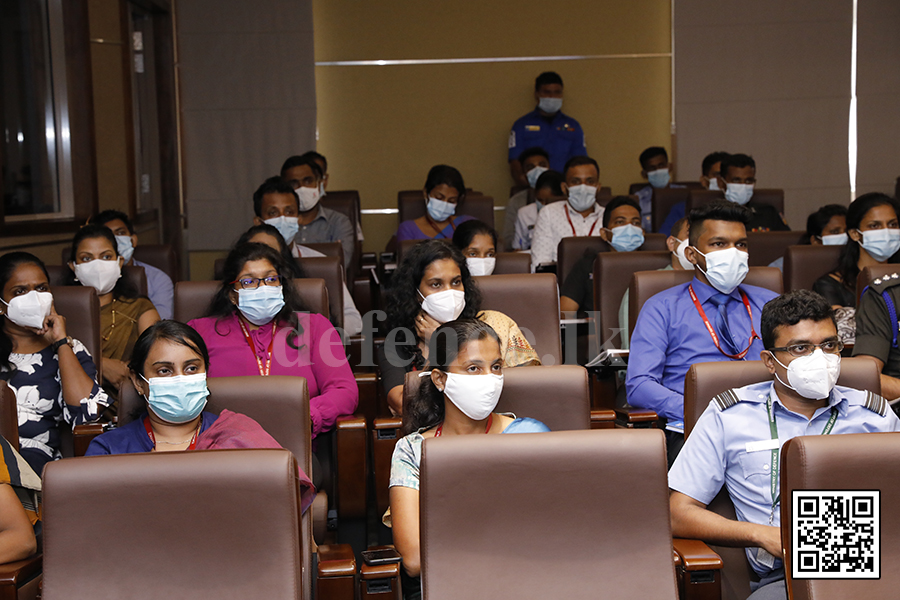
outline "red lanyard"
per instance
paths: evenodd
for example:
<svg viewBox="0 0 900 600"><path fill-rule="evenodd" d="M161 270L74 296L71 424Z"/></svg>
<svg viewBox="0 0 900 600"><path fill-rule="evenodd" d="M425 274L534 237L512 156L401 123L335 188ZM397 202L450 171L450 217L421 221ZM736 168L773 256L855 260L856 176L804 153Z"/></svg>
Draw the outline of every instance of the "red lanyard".
<svg viewBox="0 0 900 600"><path fill-rule="evenodd" d="M486 426L485 433L488 433L491 427L492 423L492 419L493 415L491 413L488 418L487 424ZM442 436L443 421L438 427L435 433L434 438Z"/></svg>
<svg viewBox="0 0 900 600"><path fill-rule="evenodd" d="M753 341L756 339L761 339L755 331L752 321L752 313L749 301L747 296L742 290L740 291L743 303L746 308L750 318L751 332L747 348L738 354L734 355L729 354L721 349L718 337L714 329L710 323L691 285L689 285L689 289L690 295L717 349L724 355L732 359L741 360L746 356L749 351Z"/></svg>
<svg viewBox="0 0 900 600"><path fill-rule="evenodd" d="M567 205L565 208L565 212L567 219L572 231L573 236L577 236L574 225L569 214L569 208ZM596 226L600 219L598 218L593 224L587 236L591 236Z"/></svg>
<svg viewBox="0 0 900 600"><path fill-rule="evenodd" d="M145 417L143 420L146 431L152 443L155 451L156 443L155 436L150 425L149 418ZM187 450L194 450L196 447L197 438L199 430L199 426L198 428L194 433L191 439Z"/></svg>
<svg viewBox="0 0 900 600"><path fill-rule="evenodd" d="M237 317L244 336L253 355L257 362L259 373L262 376L267 376L270 374L271 362L275 336L276 327L276 323L273 319L272 338L268 347L266 361L264 366L262 361L256 354L253 342L248 331L240 317Z"/></svg>

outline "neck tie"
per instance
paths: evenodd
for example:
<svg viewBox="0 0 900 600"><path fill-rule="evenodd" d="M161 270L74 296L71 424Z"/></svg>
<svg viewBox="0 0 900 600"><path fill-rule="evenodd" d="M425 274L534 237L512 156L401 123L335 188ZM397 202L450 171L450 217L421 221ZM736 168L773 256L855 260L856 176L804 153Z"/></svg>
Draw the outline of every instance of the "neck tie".
<svg viewBox="0 0 900 600"><path fill-rule="evenodd" d="M717 306L718 310L715 326L718 333L721 349L727 353L732 355L736 354L740 351L736 348L728 325L727 316L727 305L732 300L731 296L723 293L719 293L710 297L710 302Z"/></svg>

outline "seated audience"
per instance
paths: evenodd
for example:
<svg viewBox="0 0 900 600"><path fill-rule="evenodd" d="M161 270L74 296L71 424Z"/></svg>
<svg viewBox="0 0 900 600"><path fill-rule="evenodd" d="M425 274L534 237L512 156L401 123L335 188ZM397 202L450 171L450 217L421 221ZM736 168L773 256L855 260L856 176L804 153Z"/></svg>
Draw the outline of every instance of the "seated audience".
<svg viewBox="0 0 900 600"><path fill-rule="evenodd" d="M328 163L325 156L315 151L308 151L301 156L301 158L310 158L318 164L323 174L322 181L322 192L323 196L327 195L326 191L329 183ZM356 233L358 242L364 242L364 237L360 222L357 222Z"/></svg>
<svg viewBox="0 0 900 600"><path fill-rule="evenodd" d="M791 230L775 207L757 202L752 200L756 179L756 165L752 157L744 154L733 154L722 160L721 164L722 176L726 186L724 191L726 200L744 206L750 210L751 214L750 220L747 226L747 231L759 232L770 231L786 231Z"/></svg>
<svg viewBox="0 0 900 600"><path fill-rule="evenodd" d="M534 230L532 245L532 265L533 269L542 264L556 262L558 243L563 237L600 235L604 208L597 203L597 195L600 187L599 168L595 160L586 156L571 158L566 164L564 174L567 187L568 201L555 203L546 206L540 211Z"/></svg>
<svg viewBox="0 0 900 600"><path fill-rule="evenodd" d="M313 157L292 156L285 161L281 169L281 178L291 185L298 197L297 232L293 239L297 244L339 242L343 245L345 269L349 270L355 247L355 233L349 218L343 214L320 205L320 201L324 193L324 173Z"/></svg>
<svg viewBox="0 0 900 600"><path fill-rule="evenodd" d="M697 422L669 473L672 532L674 537L697 538L716 545L746 547L746 557L760 581L751 583L753 600L786 597L779 501L779 453L784 442L797 436L900 431L900 421L883 398L872 393L835 385L840 372L842 344L839 340L831 306L819 295L802 289L767 302L761 320L763 351L759 354L774 379L727 391L713 398ZM737 520L729 520L707 509L724 484L733 502ZM774 444L754 451L751 447L771 438Z"/></svg>
<svg viewBox="0 0 900 600"><path fill-rule="evenodd" d="M403 558L402 566L404 597L419 597L420 548L419 539L419 479L422 445L425 439L443 436L545 432L550 430L542 422L529 418L521 418L509 413L493 413L503 388L503 357L498 336L490 326L478 319L462 319L444 324L434 332L429 362L430 373L424 371L417 397L404 410L404 437L397 442L393 454L390 479L390 522L396 547Z"/></svg>
<svg viewBox="0 0 900 600"><path fill-rule="evenodd" d="M692 209L690 216L689 244L685 249L685 257L696 267L692 281L661 292L644 303L631 338L631 350L626 379L627 399L631 405L652 410L667 421L666 435L670 466L683 442L683 408L684 376L693 363L727 360L741 360L764 349L759 340L759 320L764 304L777 295L772 291L742 283L749 271L746 224L751 216L748 210L738 204L718 201Z"/></svg>
<svg viewBox="0 0 900 600"><path fill-rule="evenodd" d="M240 237L234 247L249 243L261 243L266 245L280 253L283 260L293 271L292 276L297 279L305 277L302 270L292 255L291 251L275 227L265 224L253 226ZM344 332L351 336L358 335L362 330L362 318L345 283L343 287L344 325ZM323 254L315 250L299 246L305 257L324 256Z"/></svg>
<svg viewBox="0 0 900 600"><path fill-rule="evenodd" d="M308 384L313 437L331 431L340 417L351 415L358 404L358 388L346 358L339 334L324 316L309 312L294 288L292 270L279 253L265 244L250 243L234 248L226 260L221 286L213 299L207 316L189 322L203 338L209 351L211 366L208 372L209 377L286 375L305 377Z"/></svg>
<svg viewBox="0 0 900 600"><path fill-rule="evenodd" d="M551 170L542 173L536 182L534 192L535 201L519 209L516 217L514 242L512 248L516 250L531 251L533 231L537 221L538 215L543 207L551 203L567 199L567 190L564 177L556 171Z"/></svg>
<svg viewBox="0 0 900 600"><path fill-rule="evenodd" d="M41 480L31 467L5 438L0 437L0 564L26 559L38 551L36 532L41 530Z"/></svg>
<svg viewBox="0 0 900 600"><path fill-rule="evenodd" d="M463 253L471 276L484 276L493 274L496 263L497 234L494 230L482 221L472 220L464 223L458 227L453 237L453 244Z"/></svg>
<svg viewBox="0 0 900 600"><path fill-rule="evenodd" d="M458 319L478 319L490 325L499 336L504 367L539 365L540 359L515 322L503 313L490 310L481 310L481 293L471 275L463 255L458 249L438 240L429 240L418 244L405 255L401 264L393 276L386 300L389 333L378 357L381 376L388 405L395 414L401 414L403 381L407 372L423 369L428 360L429 342L437 328L444 323Z"/></svg>
<svg viewBox="0 0 900 600"><path fill-rule="evenodd" d="M631 196L617 196L610 201L603 214L602 220L603 226L600 235L615 251L627 252L636 250L644 241L640 208L637 202ZM560 291L560 313L575 311L582 313L593 310L593 265L599 250L588 250L577 262L567 277Z"/></svg>
<svg viewBox="0 0 900 600"><path fill-rule="evenodd" d="M713 152L705 157L702 161L700 183L703 188L716 191L723 190L725 186L721 176L721 161L729 156L727 152ZM686 216L686 202L679 202L672 207L668 215L660 227L659 232L669 236L673 229L675 223Z"/></svg>
<svg viewBox="0 0 900 600"><path fill-rule="evenodd" d="M517 215L521 208L534 202L534 192L537 181L541 174L549 170L549 156L543 148L533 147L525 150L517 157L529 186L519 191L510 197L506 205L503 234L504 249L509 250L514 248Z"/></svg>
<svg viewBox="0 0 900 600"><path fill-rule="evenodd" d="M454 216L465 201L466 189L462 176L458 170L446 165L436 165L429 170L423 191L423 200L426 206L426 211L424 215L413 220L408 220L401 223L396 234L397 241L426 239L451 239L458 225L473 218L467 215Z"/></svg>
<svg viewBox="0 0 900 600"><path fill-rule="evenodd" d="M106 210L93 217L90 222L94 224L104 225L113 231L117 244L118 253L123 258L124 266L137 266L143 268L147 279L148 295L161 319L172 319L174 306L174 285L170 277L163 271L149 264L137 260L133 258L134 251L138 244L138 239L131 222L127 215L119 211L113 210Z"/></svg>
<svg viewBox="0 0 900 600"><path fill-rule="evenodd" d="M846 245L848 238L846 231L846 221L847 207L836 204L831 204L823 206L808 216L805 235L801 238L800 245ZM784 271L784 255L767 265ZM838 320L840 331L840 318Z"/></svg>
<svg viewBox="0 0 900 600"><path fill-rule="evenodd" d="M642 152L639 158L642 177L649 181L649 185L640 189L637 193L642 219L642 228L648 231L652 231L652 198L654 189L675 188L683 188L683 185L671 183L671 176L674 166L668 159L667 151L662 147L650 147Z"/></svg>
<svg viewBox="0 0 900 600"><path fill-rule="evenodd" d="M67 285L79 284L95 288L99 299L102 348L101 371L108 392L114 394L128 378L127 363L130 359L133 346L137 338L147 327L161 319L149 298L140 295L131 282L122 276L124 258L118 254L118 246L112 231L104 225L88 225L81 228L73 238Z"/></svg>
<svg viewBox="0 0 900 600"><path fill-rule="evenodd" d="M55 312L46 268L36 256L22 252L11 252L0 257L0 279L2 323L0 330L0 379L6 381L17 398L20 453L37 474L47 462L61 458L59 428L96 420L111 401L96 380L97 369L89 353L81 342L68 336L65 318Z"/></svg>

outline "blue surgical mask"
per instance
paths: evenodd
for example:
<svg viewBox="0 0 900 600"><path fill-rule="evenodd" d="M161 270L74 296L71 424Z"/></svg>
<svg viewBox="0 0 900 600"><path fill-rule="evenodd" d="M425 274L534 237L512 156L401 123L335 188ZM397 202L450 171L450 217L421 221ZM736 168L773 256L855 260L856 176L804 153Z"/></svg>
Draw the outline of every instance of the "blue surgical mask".
<svg viewBox="0 0 900 600"><path fill-rule="evenodd" d="M562 98L540 97L539 99L538 108L542 111L549 114L555 114L561 110L562 102Z"/></svg>
<svg viewBox="0 0 900 600"><path fill-rule="evenodd" d="M641 228L631 224L620 226L610 230L613 235L610 243L616 251L623 252L627 252L634 251L644 243L644 233Z"/></svg>
<svg viewBox="0 0 900 600"><path fill-rule="evenodd" d="M670 174L668 168L662 168L647 173L648 180L652 187L657 188L664 188L668 186L670 181Z"/></svg>
<svg viewBox="0 0 900 600"><path fill-rule="evenodd" d="M573 210L580 212L584 211L592 207L596 201L597 187L584 184L570 186L568 192L568 201Z"/></svg>
<svg viewBox="0 0 900 600"><path fill-rule="evenodd" d="M275 227L279 232L286 243L290 244L294 239L299 230L298 217L282 216L265 220L264 223Z"/></svg>
<svg viewBox="0 0 900 600"><path fill-rule="evenodd" d="M452 204L448 202L434 198L429 197L426 204L427 212L432 219L437 222L442 222L447 220L455 214L456 208L456 204Z"/></svg>
<svg viewBox="0 0 900 600"><path fill-rule="evenodd" d="M117 235L115 237L117 244L117 249L119 254L123 259L124 263L128 263L132 258L134 251L134 245L133 247L131 236L121 236Z"/></svg>
<svg viewBox="0 0 900 600"><path fill-rule="evenodd" d="M285 305L282 286L270 286L261 284L255 289L238 289L238 308L245 318L251 323L258 326L271 322L279 313Z"/></svg>
<svg viewBox="0 0 900 600"><path fill-rule="evenodd" d="M857 230L862 236L862 240L860 244L872 258L879 262L884 262L893 255L900 249L900 229L880 229L864 231Z"/></svg>
<svg viewBox="0 0 900 600"><path fill-rule="evenodd" d="M206 405L209 392L206 379L206 372L197 374L166 377L154 377L149 380L142 375L140 376L149 384L149 394L146 398L150 410L158 417L164 421L174 424L181 424L189 422L199 416Z"/></svg>
<svg viewBox="0 0 900 600"><path fill-rule="evenodd" d="M726 199L740 205L745 205L749 202L753 195L754 188L753 184L726 183L725 195Z"/></svg>
<svg viewBox="0 0 900 600"><path fill-rule="evenodd" d="M526 173L526 178L528 183L531 188L535 188L537 181L541 174L549 170L546 167L536 166Z"/></svg>

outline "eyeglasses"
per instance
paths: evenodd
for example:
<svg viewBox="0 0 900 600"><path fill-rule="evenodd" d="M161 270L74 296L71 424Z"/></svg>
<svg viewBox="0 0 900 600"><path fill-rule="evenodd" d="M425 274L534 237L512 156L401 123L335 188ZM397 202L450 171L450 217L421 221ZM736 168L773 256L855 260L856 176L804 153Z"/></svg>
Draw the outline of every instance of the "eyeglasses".
<svg viewBox="0 0 900 600"><path fill-rule="evenodd" d="M820 344L800 343L784 347L773 348L767 349L771 352L780 351L786 351L796 358L807 356L813 353L816 348L820 349L827 354L838 354L844 349L844 344L839 341L836 340L832 341L827 341Z"/></svg>
<svg viewBox="0 0 900 600"><path fill-rule="evenodd" d="M236 284L242 289L256 289L261 284L268 286L277 286L281 285L281 276L273 275L262 278L246 277L231 282L232 286Z"/></svg>

